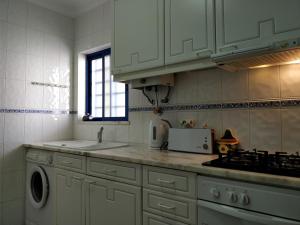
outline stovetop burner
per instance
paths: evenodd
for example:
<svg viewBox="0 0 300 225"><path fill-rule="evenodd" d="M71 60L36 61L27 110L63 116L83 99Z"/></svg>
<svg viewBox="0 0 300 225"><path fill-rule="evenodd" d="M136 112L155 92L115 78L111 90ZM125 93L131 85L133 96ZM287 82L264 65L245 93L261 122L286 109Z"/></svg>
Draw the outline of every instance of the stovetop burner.
<svg viewBox="0 0 300 225"><path fill-rule="evenodd" d="M285 176L300 177L300 157L298 152L294 154L288 154L285 152L276 152L275 154L271 154L267 151L259 151L255 149L251 151L246 151L242 149L238 149L240 150L230 151L226 154L221 154L220 152L218 159L203 163L203 165L208 166L224 168L231 169L241 170L253 172L265 173Z"/></svg>

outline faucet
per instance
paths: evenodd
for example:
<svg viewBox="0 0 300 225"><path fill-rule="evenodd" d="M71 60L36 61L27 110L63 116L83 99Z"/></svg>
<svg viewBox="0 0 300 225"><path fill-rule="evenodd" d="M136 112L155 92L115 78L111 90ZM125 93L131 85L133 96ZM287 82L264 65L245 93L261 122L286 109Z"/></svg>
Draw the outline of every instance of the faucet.
<svg viewBox="0 0 300 225"><path fill-rule="evenodd" d="M102 143L103 140L102 139L104 127L102 126L97 134L98 139L98 143Z"/></svg>

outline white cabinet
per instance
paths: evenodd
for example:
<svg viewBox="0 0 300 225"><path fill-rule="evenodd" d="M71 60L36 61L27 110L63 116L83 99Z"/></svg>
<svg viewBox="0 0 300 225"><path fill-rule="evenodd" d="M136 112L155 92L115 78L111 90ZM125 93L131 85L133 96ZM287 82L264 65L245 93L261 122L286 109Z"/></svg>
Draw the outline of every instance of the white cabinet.
<svg viewBox="0 0 300 225"><path fill-rule="evenodd" d="M165 0L165 63L169 64L204 58L209 58L215 51L215 31L214 0Z"/></svg>
<svg viewBox="0 0 300 225"><path fill-rule="evenodd" d="M104 179L97 178L91 177L87 177L86 204L86 211L87 225L141 225L141 188L130 185Z"/></svg>
<svg viewBox="0 0 300 225"><path fill-rule="evenodd" d="M75 173L60 169L56 169L55 175L56 189L55 194L56 192L56 203L55 207L56 213L56 225L85 225L85 200L84 202L85 194L85 188L84 177L86 176L78 173Z"/></svg>
<svg viewBox="0 0 300 225"><path fill-rule="evenodd" d="M164 0L114 0L113 12L114 16L112 48L112 56L113 74L127 73L129 72L162 66L164 63L164 11Z"/></svg>
<svg viewBox="0 0 300 225"><path fill-rule="evenodd" d="M282 0L216 0L216 26L217 48L217 54L225 54L235 51L257 49L266 47L271 45L272 43L300 37L300 0L290 0L286 1Z"/></svg>

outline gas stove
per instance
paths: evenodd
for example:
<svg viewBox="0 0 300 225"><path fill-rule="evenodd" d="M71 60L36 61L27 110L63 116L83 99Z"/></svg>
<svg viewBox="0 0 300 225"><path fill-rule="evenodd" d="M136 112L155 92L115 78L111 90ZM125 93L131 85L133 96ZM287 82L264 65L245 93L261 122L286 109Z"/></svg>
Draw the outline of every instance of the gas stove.
<svg viewBox="0 0 300 225"><path fill-rule="evenodd" d="M208 166L246 171L264 173L276 175L296 177L300 177L300 157L298 152L294 154L288 154L285 152L276 152L275 154L271 154L267 151L259 151L255 149L250 151L240 149L238 150L230 151L226 154L222 154L220 153L218 158L214 160L207 162L203 163L203 165Z"/></svg>

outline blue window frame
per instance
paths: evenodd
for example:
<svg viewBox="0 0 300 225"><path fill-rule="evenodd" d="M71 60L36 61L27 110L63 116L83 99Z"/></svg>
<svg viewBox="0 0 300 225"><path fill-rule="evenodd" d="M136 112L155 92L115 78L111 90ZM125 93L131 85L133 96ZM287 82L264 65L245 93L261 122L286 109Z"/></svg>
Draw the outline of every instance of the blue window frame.
<svg viewBox="0 0 300 225"><path fill-rule="evenodd" d="M110 61L111 49L106 49L86 56L86 62L87 66L86 71L86 113L91 115L91 121L128 121L128 85L122 83L114 82L110 71Z"/></svg>

